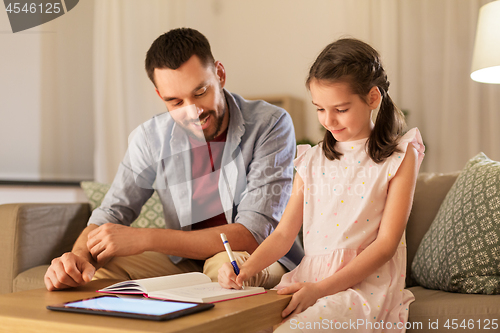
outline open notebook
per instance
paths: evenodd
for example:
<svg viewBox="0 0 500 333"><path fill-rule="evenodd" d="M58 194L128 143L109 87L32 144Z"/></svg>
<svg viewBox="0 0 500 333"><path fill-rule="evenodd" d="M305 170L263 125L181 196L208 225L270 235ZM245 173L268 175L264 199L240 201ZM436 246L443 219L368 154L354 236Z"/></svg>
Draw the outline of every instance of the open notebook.
<svg viewBox="0 0 500 333"><path fill-rule="evenodd" d="M133 280L120 282L99 290L97 292L123 294L142 294L147 297L152 298L190 302L207 303L211 303L263 293L267 292L261 287L246 287L240 290L222 288L217 282L211 282L211 279L203 273L193 272L152 278Z"/></svg>

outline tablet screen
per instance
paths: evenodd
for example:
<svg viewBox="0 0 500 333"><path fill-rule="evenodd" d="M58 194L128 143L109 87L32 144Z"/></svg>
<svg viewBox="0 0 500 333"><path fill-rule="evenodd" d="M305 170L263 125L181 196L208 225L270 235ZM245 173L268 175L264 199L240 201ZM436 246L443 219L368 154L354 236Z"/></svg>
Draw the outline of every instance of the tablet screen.
<svg viewBox="0 0 500 333"><path fill-rule="evenodd" d="M144 299L124 298L108 296L89 299L68 303L64 304L67 307L97 310L122 312L151 315L159 316L186 309L191 308L196 306L196 304L176 302L158 301Z"/></svg>
<svg viewBox="0 0 500 333"><path fill-rule="evenodd" d="M46 306L50 310L76 312L133 318L137 318L155 320L166 320L171 319L212 308L214 304L205 304L171 301L113 296L98 296L98 297L75 301L62 304Z"/></svg>

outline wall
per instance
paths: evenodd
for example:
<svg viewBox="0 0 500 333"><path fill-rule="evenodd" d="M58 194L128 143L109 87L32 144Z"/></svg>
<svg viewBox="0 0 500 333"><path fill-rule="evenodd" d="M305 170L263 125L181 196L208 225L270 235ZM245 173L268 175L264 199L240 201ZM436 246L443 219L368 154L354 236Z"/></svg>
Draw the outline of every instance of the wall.
<svg viewBox="0 0 500 333"><path fill-rule="evenodd" d="M2 9L0 13L0 94L0 179L21 179L34 180L39 178L40 172L39 162L41 153L38 143L41 135L41 106L39 102L41 98L40 82L41 78L41 52L40 48L41 40L38 27L29 32L16 34L12 34L6 11Z"/></svg>
<svg viewBox="0 0 500 333"><path fill-rule="evenodd" d="M307 107L304 127L312 142L322 139L316 113L304 84L308 69L320 51L329 43L343 36L352 36L368 42L379 51L391 85L389 90L391 97L400 108L409 111L408 128L419 127L427 149L421 171L448 172L462 169L468 160L481 151L494 160L500 160L500 133L496 128L500 122L500 85L490 85L474 82L469 78L478 9L490 0L441 1L429 0L334 0L322 1L278 0L268 1L264 0L244 1L218 0L200 2L192 0L187 2L194 10L186 12L186 25L195 27L206 34L211 42L215 56L223 62L228 74L227 88L246 96L256 96L268 94L291 94L304 100Z"/></svg>
<svg viewBox="0 0 500 333"><path fill-rule="evenodd" d="M310 102L310 96L304 84L310 66L321 50L328 44L341 36L353 36L367 40L374 39L374 34L366 22L370 21L370 2L365 0L366 6L360 6L358 1L355 5L351 2L334 0L309 2L305 1L273 0L275 1L257 0L249 2L225 0L217 0L203 2L203 8L199 8L200 2L191 1L190 5L198 10L186 12L186 25L195 27L206 34L211 43L214 55L225 65L228 75L227 88L245 96L254 96L282 94L289 94L303 99L306 106L305 128L309 138L313 141L321 140L322 136L315 109ZM394 72L390 65L392 59L387 59L389 64L387 71ZM387 51L386 56L390 58L392 54Z"/></svg>
<svg viewBox="0 0 500 333"><path fill-rule="evenodd" d="M142 59L154 37L173 27L190 26L203 32L211 42L215 57L223 62L227 71L227 88L244 96L288 94L303 99L307 108L304 126L310 139L317 142L321 137L315 111L304 83L309 66L324 46L339 37L348 35L367 40L380 51L391 82L391 95L399 106L410 111L409 127L418 126L421 130L428 150L421 170L443 172L461 169L467 160L481 150L493 159L500 160L500 133L496 129L499 122L500 87L475 83L468 78L477 11L487 0L442 1L428 0L314 0L261 0L245 1L223 0L81 0L74 9L60 18L28 31L12 34L5 11L0 11L0 179L51 180L78 180L94 178L94 137L120 140L122 146L105 154L123 156L127 133L151 110L165 110L156 98L142 68ZM107 18L121 21L116 27L124 29L123 39L107 37L124 45L121 68L134 67L138 70L124 72L123 86L115 88L124 96L122 103L129 109L123 119L108 115L121 135L112 135L109 128L95 134L93 111L95 68L93 61L94 48L102 30L95 27L94 7L103 2L115 8ZM110 57L112 66L117 63Z"/></svg>
<svg viewBox="0 0 500 333"><path fill-rule="evenodd" d="M12 34L6 11L0 9L0 102L0 180L77 180L93 178L93 154L92 61L92 39L93 1L81 1L75 9L48 23L25 31Z"/></svg>
<svg viewBox="0 0 500 333"><path fill-rule="evenodd" d="M19 203L63 203L86 202L88 201L82 189L78 186L51 186L29 185L0 185L0 204Z"/></svg>

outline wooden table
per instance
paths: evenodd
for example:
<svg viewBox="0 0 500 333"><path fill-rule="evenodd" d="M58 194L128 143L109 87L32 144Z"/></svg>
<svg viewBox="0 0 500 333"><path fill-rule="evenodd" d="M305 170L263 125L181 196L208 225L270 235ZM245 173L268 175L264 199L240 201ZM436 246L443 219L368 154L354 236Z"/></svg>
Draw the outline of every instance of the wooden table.
<svg viewBox="0 0 500 333"><path fill-rule="evenodd" d="M45 306L100 295L94 291L118 281L110 280L93 281L82 287L68 290L52 292L40 289L0 295L0 332L45 332L49 333L60 332L82 332L86 333L105 332L182 332L188 333L203 332L253 332L281 323L281 312L287 305L292 296L286 295L277 295L275 291L269 291L265 294L258 295L216 303L214 308L206 311L164 322L155 322L147 320L121 318L105 316L59 312L47 310Z"/></svg>

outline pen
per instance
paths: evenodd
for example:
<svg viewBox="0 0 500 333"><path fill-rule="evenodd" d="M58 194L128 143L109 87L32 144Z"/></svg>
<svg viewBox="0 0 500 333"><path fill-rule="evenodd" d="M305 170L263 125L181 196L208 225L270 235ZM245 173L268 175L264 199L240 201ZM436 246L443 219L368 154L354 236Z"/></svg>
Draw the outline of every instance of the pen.
<svg viewBox="0 0 500 333"><path fill-rule="evenodd" d="M234 256L229 243L228 242L226 235L223 233L220 234L220 235L227 253L229 257L235 273L237 276L239 273L239 268L237 264Z"/></svg>

